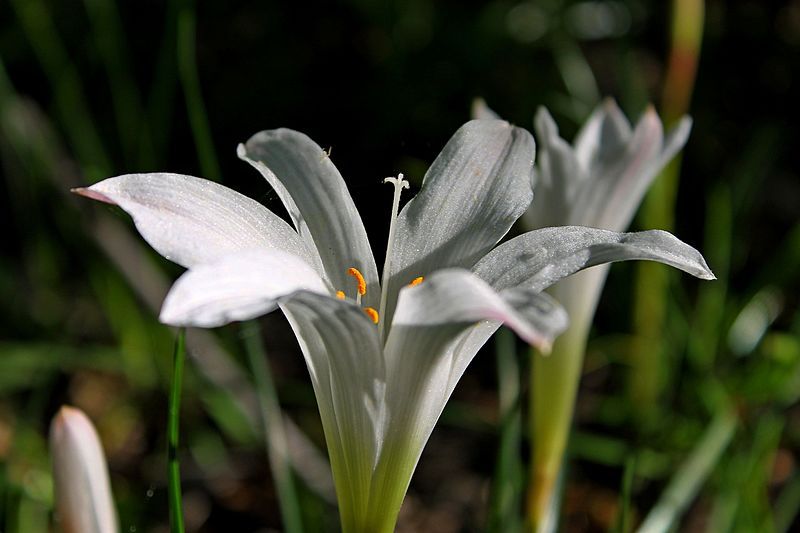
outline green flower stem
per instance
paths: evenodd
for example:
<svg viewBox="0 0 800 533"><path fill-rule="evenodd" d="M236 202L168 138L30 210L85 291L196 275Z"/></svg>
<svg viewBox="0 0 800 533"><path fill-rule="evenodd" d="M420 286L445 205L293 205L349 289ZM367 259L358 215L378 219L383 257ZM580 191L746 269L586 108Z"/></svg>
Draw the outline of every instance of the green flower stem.
<svg viewBox="0 0 800 533"><path fill-rule="evenodd" d="M178 456L180 404L185 353L185 329L180 329L176 340L173 361L173 375L170 393L168 417L168 494L170 514L171 533L184 533L184 528L179 461Z"/></svg>
<svg viewBox="0 0 800 533"><path fill-rule="evenodd" d="M575 401L582 370L585 348L595 308L608 271L608 266L600 266L578 273L552 286L551 293L564 307L570 318L570 325L566 332L555 340L551 354L546 356L536 353L532 354L529 436L533 449L529 475L527 497L527 517L530 530L538 533L555 531L558 522L556 511L559 507L557 487L572 422Z"/></svg>
<svg viewBox="0 0 800 533"><path fill-rule="evenodd" d="M243 325L244 341L249 362L252 369L259 400L262 422L268 457L279 501L284 531L288 533L299 533L303 531L300 506L297 496L288 451L288 444L283 425L284 424L274 384L267 360L266 351L263 345L260 328L256 321L249 321Z"/></svg>
<svg viewBox="0 0 800 533"><path fill-rule="evenodd" d="M557 520L552 516L552 509L558 507L556 488L572 423L575 400L581 373L589 322L573 319L569 329L555 341L551 355L543 356L532 349L531 395L530 424L533 449L527 499L529 526L533 532L554 531Z"/></svg>

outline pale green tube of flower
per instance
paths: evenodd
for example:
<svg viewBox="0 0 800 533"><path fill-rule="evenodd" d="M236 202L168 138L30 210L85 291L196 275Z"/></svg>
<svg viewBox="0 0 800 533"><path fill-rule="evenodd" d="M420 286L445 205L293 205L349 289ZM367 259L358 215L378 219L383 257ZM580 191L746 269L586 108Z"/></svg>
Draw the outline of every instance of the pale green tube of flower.
<svg viewBox="0 0 800 533"><path fill-rule="evenodd" d="M105 457L97 432L88 417L80 410L73 407L63 406L54 418L50 427L50 447L55 488L55 502L57 522L60 530L66 533L116 533L118 529L118 522L113 500Z"/></svg>

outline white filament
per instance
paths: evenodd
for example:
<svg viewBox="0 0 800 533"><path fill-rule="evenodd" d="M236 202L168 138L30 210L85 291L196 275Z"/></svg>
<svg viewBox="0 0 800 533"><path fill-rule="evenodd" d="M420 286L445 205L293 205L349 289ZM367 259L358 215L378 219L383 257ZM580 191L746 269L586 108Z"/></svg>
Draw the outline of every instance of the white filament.
<svg viewBox="0 0 800 533"><path fill-rule="evenodd" d="M398 214L401 193L403 189L409 189L409 183L404 178L401 172L396 178L392 177L388 177L384 179L384 183L388 182L394 184L394 194L387 247L386 254L381 281L381 294L379 311L379 315L382 319L385 315L387 297L388 277L393 249L393 244L396 228L396 221ZM379 321L379 332L382 339L383 337L385 320Z"/></svg>

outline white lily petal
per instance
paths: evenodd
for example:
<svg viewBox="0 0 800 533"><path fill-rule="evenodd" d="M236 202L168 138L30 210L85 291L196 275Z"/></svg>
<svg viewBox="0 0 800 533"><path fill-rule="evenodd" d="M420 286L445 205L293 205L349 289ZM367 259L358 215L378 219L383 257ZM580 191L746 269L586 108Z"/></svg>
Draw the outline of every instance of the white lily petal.
<svg viewBox="0 0 800 533"><path fill-rule="evenodd" d="M527 227L535 228L556 225L566 214L571 212L571 201L587 178L587 174L569 144L559 136L557 125L545 107L539 107L534 120L534 125L539 144L535 189L536 200L521 218Z"/></svg>
<svg viewBox="0 0 800 533"><path fill-rule="evenodd" d="M537 299L537 295L531 291L515 290L504 291L502 295L477 276L464 269L446 269L436 272L419 285L405 288L401 291L386 346L387 362L390 374L397 370L393 365L403 365L404 353L409 350L397 349L398 338L403 336L402 330L415 327L434 328L454 325L458 330L484 320L490 320L504 323L530 344L545 346L566 326L566 322L556 321L554 328L549 316L558 308L549 298L545 301Z"/></svg>
<svg viewBox="0 0 800 533"><path fill-rule="evenodd" d="M468 271L460 269L448 269L436 272L419 285L402 290L384 351L387 373L385 447L377 467L373 489L373 502L381 502L390 513L401 501L409 480L424 447L456 383L480 347L501 323L505 323L529 342L546 347L553 337L565 329L568 320L562 308L548 296L527 291L511 291L501 295Z"/></svg>
<svg viewBox="0 0 800 533"><path fill-rule="evenodd" d="M564 331L568 326L569 318L561 303L546 293L527 290L508 290L500 292L505 301L510 304L531 323L548 338L553 339ZM483 321L463 332L448 348L448 353L444 356L451 360L450 369L446 390L446 397L449 397L468 366L479 350L502 324L496 321ZM539 347L546 353L549 348L546 344Z"/></svg>
<svg viewBox="0 0 800 533"><path fill-rule="evenodd" d="M588 171L598 154L611 154L618 153L629 141L632 135L631 126L621 110L613 99L607 98L602 104L597 107L576 136L574 144L575 154L582 168Z"/></svg>
<svg viewBox="0 0 800 533"><path fill-rule="evenodd" d="M310 247L317 251L328 280L340 291L353 286L353 279L347 275L347 268L355 267L362 273L367 284L367 293L364 297L365 304L376 308L381 294L375 262L364 226L342 177L325 151L305 134L289 129L278 129L259 132L238 148L239 157L254 166L272 186L283 202L297 230Z"/></svg>
<svg viewBox="0 0 800 533"><path fill-rule="evenodd" d="M280 305L287 317L297 337L308 367L321 415L337 490L349 490L350 494L338 494L343 525L359 520L365 516L371 488L371 478L382 443L386 378L383 355L376 326L359 307L350 302L307 292L299 292L281 300ZM360 508L349 508L356 504Z"/></svg>
<svg viewBox="0 0 800 533"><path fill-rule="evenodd" d="M628 260L653 260L675 267L701 279L715 279L704 259L698 251L667 232L654 230L632 233L621 233L578 226L565 226L531 231L508 241L495 249L475 266L474 272L497 290L515 287L524 287L539 291L543 290L557 281L580 270L604 263Z"/></svg>
<svg viewBox="0 0 800 533"><path fill-rule="evenodd" d="M187 271L175 282L164 301L159 318L162 323L175 326L216 327L230 322L250 319L272 311L277 307L277 299L302 289L327 294L331 291L313 268L295 255L274 250L252 249L228 255L214 262L199 265Z"/></svg>
<svg viewBox="0 0 800 533"><path fill-rule="evenodd" d="M691 117L683 116L673 128L665 137L656 172L659 172L685 145L691 132L693 122Z"/></svg>
<svg viewBox="0 0 800 533"><path fill-rule="evenodd" d="M149 244L164 257L184 267L190 267L211 261L235 251L256 248L284 250L311 262L311 255L299 236L286 222L257 202L215 182L189 176L169 173L149 173L124 175L106 179L87 188L77 189L73 192L101 201L119 206L132 216L138 230Z"/></svg>
<svg viewBox="0 0 800 533"><path fill-rule="evenodd" d="M663 130L661 122L653 107L649 107L639 121L629 142L621 146L615 143L603 144L593 160L591 177L574 198L569 224L586 225L593 224L599 227L619 231L627 227L643 196L660 167L656 168L663 143Z"/></svg>
<svg viewBox="0 0 800 533"><path fill-rule="evenodd" d="M55 487L55 503L60 529L66 532L97 533L116 533L118 529L117 516L113 501L105 456L97 433L87 416L81 410L71 407L63 406L54 418L51 424L49 437Z"/></svg>
<svg viewBox="0 0 800 533"><path fill-rule="evenodd" d="M397 230L387 283L388 302L385 319L391 318L399 289L418 276L428 274L440 268L455 267L470 268L503 237L532 201L532 167L535 148L533 139L527 131L498 120L474 120L461 127L449 141L427 172L420 192L402 210L397 220Z"/></svg>

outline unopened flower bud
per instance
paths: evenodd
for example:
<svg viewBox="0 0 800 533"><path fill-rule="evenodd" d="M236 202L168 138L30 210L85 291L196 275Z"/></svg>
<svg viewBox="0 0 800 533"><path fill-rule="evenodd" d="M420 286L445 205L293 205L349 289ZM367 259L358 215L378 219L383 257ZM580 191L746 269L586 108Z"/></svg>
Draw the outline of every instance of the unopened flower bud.
<svg viewBox="0 0 800 533"><path fill-rule="evenodd" d="M86 415L78 408L63 406L53 419L50 429L50 448L55 488L55 502L57 518L61 530L65 533L116 533L118 529L116 513L113 503L108 472L104 454L96 430Z"/></svg>

